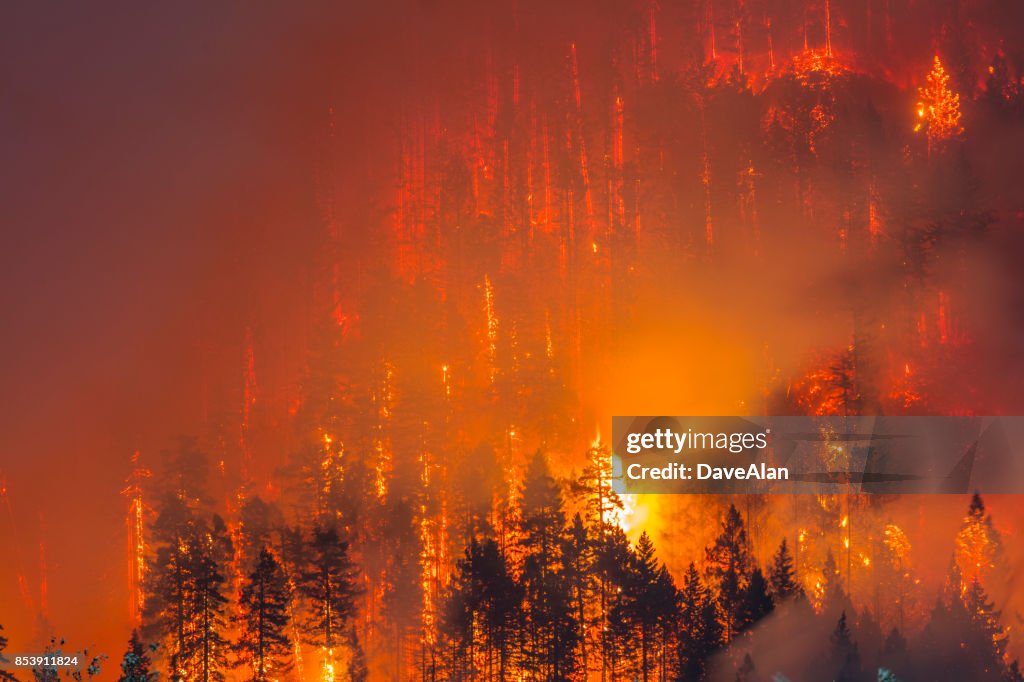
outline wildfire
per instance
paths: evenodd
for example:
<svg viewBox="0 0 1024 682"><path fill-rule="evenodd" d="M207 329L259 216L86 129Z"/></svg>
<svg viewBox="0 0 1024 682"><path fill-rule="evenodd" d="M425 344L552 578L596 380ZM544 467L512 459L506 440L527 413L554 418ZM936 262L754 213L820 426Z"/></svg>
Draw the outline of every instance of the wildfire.
<svg viewBox="0 0 1024 682"><path fill-rule="evenodd" d="M914 127L915 132L925 131L927 137L929 153L939 145L960 135L963 131L961 124L960 95L949 88L950 75L946 72L938 55L935 55L932 70L927 76L925 86L919 88L919 101L916 108L918 122Z"/></svg>
<svg viewBox="0 0 1024 682"><path fill-rule="evenodd" d="M325 655L322 676L322 682L335 682L335 668L333 660L333 650L325 650Z"/></svg>
<svg viewBox="0 0 1024 682"><path fill-rule="evenodd" d="M151 472L139 464L140 451L135 451L131 458L133 469L127 487L121 492L129 498L129 507L127 519L129 553L128 562L129 588L130 599L129 604L129 612L133 622L138 623L141 619L145 602L143 583L146 567L146 547L144 537L144 523L145 505L143 499L143 481L151 476Z"/></svg>
<svg viewBox="0 0 1024 682"><path fill-rule="evenodd" d="M484 306L486 318L486 331L489 383L494 384L497 374L497 349L498 321L494 305L494 287L488 274L484 276Z"/></svg>

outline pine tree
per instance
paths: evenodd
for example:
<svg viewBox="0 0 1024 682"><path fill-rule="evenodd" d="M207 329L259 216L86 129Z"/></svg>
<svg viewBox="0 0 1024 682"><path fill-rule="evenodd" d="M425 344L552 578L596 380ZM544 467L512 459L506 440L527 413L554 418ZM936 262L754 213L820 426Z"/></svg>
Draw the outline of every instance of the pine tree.
<svg viewBox="0 0 1024 682"><path fill-rule="evenodd" d="M382 509L383 521L380 531L381 543L384 550L384 566L381 580L383 587L382 603L383 612L391 631L388 639L395 645L391 657L393 668L392 675L400 676L409 633L418 626L424 602L424 586L422 582L422 544L419 532L420 527L411 500L399 498L389 500Z"/></svg>
<svg viewBox="0 0 1024 682"><path fill-rule="evenodd" d="M909 669L909 656L907 640L895 626L884 640L879 661L895 677Z"/></svg>
<svg viewBox="0 0 1024 682"><path fill-rule="evenodd" d="M922 633L920 643L917 648L913 667L917 670L941 670L950 679L974 679L972 672L974 666L967 651L962 647L963 635L967 629L967 616L960 596L959 598L959 585L948 591L948 601L942 597L938 598Z"/></svg>
<svg viewBox="0 0 1024 682"><path fill-rule="evenodd" d="M612 607L617 598L617 585L628 551L628 543L622 530L615 522L623 508L622 501L612 487L611 451L602 443L597 443L587 451L587 463L580 477L572 483L571 491L582 501L585 512L583 520L588 533L592 561L590 573L594 596L590 614L586 619L586 632L591 633L589 639L583 643L582 649L588 652L598 650L602 675L607 677L616 657L610 637L609 618Z"/></svg>
<svg viewBox="0 0 1024 682"><path fill-rule="evenodd" d="M600 650L601 671L603 678L614 678L619 674L617 670L624 651L624 646L632 645L613 617L621 612L619 605L624 599L623 590L630 560L631 550L624 532L618 526L606 525L595 541L595 552L594 571L598 588L597 593L596 616L592 624Z"/></svg>
<svg viewBox="0 0 1024 682"><path fill-rule="evenodd" d="M646 682L652 674L655 662L663 659L670 624L676 620L677 591L667 570L657 559L653 543L645 532L641 534L634 551L630 553L623 582L621 599L616 603L611 620L617 627L624 649L631 648L638 653L636 664L639 670L639 677Z"/></svg>
<svg viewBox="0 0 1024 682"><path fill-rule="evenodd" d="M741 628L741 606L751 573L752 561L747 534L739 511L731 504L722 523L722 530L712 546L706 549L706 554L709 577L717 588L719 601L724 618L723 622L725 639L729 641Z"/></svg>
<svg viewBox="0 0 1024 682"><path fill-rule="evenodd" d="M146 610L143 616L143 635L161 642L167 654L168 676L173 681L195 678L193 636L197 602L195 595L195 551L198 545L200 529L190 516L165 527L163 543L158 546L155 559L149 566L146 585L147 589ZM166 518L168 513L176 515L180 510L175 503L178 498L171 498L171 506L162 511L158 519Z"/></svg>
<svg viewBox="0 0 1024 682"><path fill-rule="evenodd" d="M961 647L966 649L971 659L979 669L976 674L979 679L1000 674L1003 670L1003 659L1007 644L1007 634L999 624L1000 612L994 609L978 579L974 577L962 596L968 622L966 632L962 633L962 642Z"/></svg>
<svg viewBox="0 0 1024 682"><path fill-rule="evenodd" d="M938 150L942 144L959 136L963 130L961 125L960 96L949 88L950 77L943 66L938 55L936 55L930 72L926 78L926 86L919 88L919 99L917 112L919 120L915 130L924 129L927 137L929 152Z"/></svg>
<svg viewBox="0 0 1024 682"><path fill-rule="evenodd" d="M355 568L349 556L348 543L341 539L335 526L318 527L314 529L309 549L309 562L302 576L302 590L309 602L310 617L306 627L311 643L330 652L341 643L349 620L354 613L356 593Z"/></svg>
<svg viewBox="0 0 1024 682"><path fill-rule="evenodd" d="M860 679L862 674L857 644L853 641L851 632L847 623L847 616L844 610L839 618L835 629L830 637L831 651L830 657L833 679L837 682L854 682Z"/></svg>
<svg viewBox="0 0 1024 682"><path fill-rule="evenodd" d="M956 537L956 563L961 576L966 579L982 581L991 570L995 568L996 562L1001 553L1001 537L996 529L980 495L974 493L967 513L962 522L961 527Z"/></svg>
<svg viewBox="0 0 1024 682"><path fill-rule="evenodd" d="M771 613L775 605L772 597L769 593L768 584L760 568L756 568L752 571L750 579L744 592L740 608L739 626L744 630L748 629L770 613Z"/></svg>
<svg viewBox="0 0 1024 682"><path fill-rule="evenodd" d="M822 613L829 619L833 618L836 614L851 608L850 601L842 585L842 577L833 553L830 548L826 555L826 560L823 568L822 589L823 593L822 602Z"/></svg>
<svg viewBox="0 0 1024 682"><path fill-rule="evenodd" d="M291 642L288 631L290 620L292 593L283 567L264 546L259 552L257 564L243 586L239 600L239 613L237 619L242 625L238 645L241 652L240 659L250 666L253 682L261 682L291 668Z"/></svg>
<svg viewBox="0 0 1024 682"><path fill-rule="evenodd" d="M587 451L587 464L578 480L573 485L573 492L583 497L586 510L586 520L588 527L600 534L610 531L614 525L613 520L623 509L622 501L612 487L612 473L611 454L606 445L599 443Z"/></svg>
<svg viewBox="0 0 1024 682"><path fill-rule="evenodd" d="M788 548L787 539L783 538L777 551L773 558L769 577L772 593L777 603L804 596L803 588L796 580L793 557Z"/></svg>
<svg viewBox="0 0 1024 682"><path fill-rule="evenodd" d="M995 55L989 68L989 72L982 101L986 102L995 112L1008 117L1019 116L1022 111L1022 90L1020 81L1014 75L1005 54L1000 50Z"/></svg>
<svg viewBox="0 0 1024 682"><path fill-rule="evenodd" d="M524 666L529 670L545 679L556 680L568 679L574 672L578 664L577 648L580 632L569 591L562 552L565 546L565 522L560 491L542 454L538 451L529 461L523 487L520 532L523 562L521 581L524 593L524 614L526 630Z"/></svg>
<svg viewBox="0 0 1024 682"><path fill-rule="evenodd" d="M581 515L576 513L563 539L563 569L564 579L573 612L579 645L581 670L589 671L589 664L587 639L584 635L589 616L588 604L591 603L594 590L593 570L594 552Z"/></svg>
<svg viewBox="0 0 1024 682"><path fill-rule="evenodd" d="M677 639L679 651L677 658L679 680L700 680L704 678L707 659L722 645L723 635L717 602L704 585L695 564L691 562L685 575L678 597L678 606L679 614Z"/></svg>
<svg viewBox="0 0 1024 682"><path fill-rule="evenodd" d="M191 551L194 608L190 652L194 662L196 678L199 682L223 682L228 663L229 642L223 634L226 628L225 612L228 600L224 593L226 580L220 569L216 556L218 546L211 534L195 543Z"/></svg>
<svg viewBox="0 0 1024 682"><path fill-rule="evenodd" d="M129 647L124 655L121 665L122 673L117 682L153 682L157 677L157 673L150 669L151 663L146 646L140 641L138 630L133 630L129 643Z"/></svg>
<svg viewBox="0 0 1024 682"><path fill-rule="evenodd" d="M522 589L510 574L504 557L493 539L479 541L474 538L457 564L445 607L442 632L448 651L448 672L451 679L480 679L483 670L496 670L500 679L504 679L511 662L517 627L521 622Z"/></svg>
<svg viewBox="0 0 1024 682"><path fill-rule="evenodd" d="M349 631L348 645L351 655L348 665L348 680L351 682L366 682L369 678L369 670L365 652L357 634L354 624Z"/></svg>
<svg viewBox="0 0 1024 682"><path fill-rule="evenodd" d="M3 653L7 646L8 641L7 637L2 634L4 626L0 625L0 664L6 664L10 662L4 655ZM13 674L4 670L0 669L0 682L17 682L17 680Z"/></svg>

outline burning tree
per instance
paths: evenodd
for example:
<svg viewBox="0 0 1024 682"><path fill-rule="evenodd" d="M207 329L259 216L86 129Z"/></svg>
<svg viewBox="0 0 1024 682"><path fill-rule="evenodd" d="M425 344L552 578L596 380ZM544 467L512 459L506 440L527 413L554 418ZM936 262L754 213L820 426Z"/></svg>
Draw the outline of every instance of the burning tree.
<svg viewBox="0 0 1024 682"><path fill-rule="evenodd" d="M1001 538L992 521L991 515L987 514L985 505L980 495L975 494L972 498L967 514L964 518L956 538L956 561L961 575L971 580L983 581L984 577L995 567L995 562L1001 551Z"/></svg>
<svg viewBox="0 0 1024 682"><path fill-rule="evenodd" d="M949 88L950 77L944 68L937 54L934 59L932 69L926 78L926 86L919 88L919 100L917 108L918 123L915 127L915 132L923 129L927 137L929 153L938 148L944 143L959 136L964 131L961 125L960 96Z"/></svg>
<svg viewBox="0 0 1024 682"><path fill-rule="evenodd" d="M261 548L256 567L243 587L239 601L239 620L243 629L238 643L241 650L241 658L251 666L253 682L263 682L273 673L286 671L290 668L291 642L288 634L292 597L291 589L283 567L266 548Z"/></svg>
<svg viewBox="0 0 1024 682"><path fill-rule="evenodd" d="M354 613L356 593L355 568L349 556L349 544L341 539L335 526L314 528L311 542L308 546L308 560L302 576L302 590L309 603L309 619L306 628L312 643L324 651L324 669L333 675L334 649L343 643L348 624Z"/></svg>
<svg viewBox="0 0 1024 682"><path fill-rule="evenodd" d="M194 605L194 617L188 651L193 664L193 676L202 682L222 682L225 678L225 670L229 667L228 658L229 643L224 634L226 627L226 612L228 600L224 593L226 579L221 570L216 551L215 536L207 534L189 549L193 564L190 569L192 579L191 594Z"/></svg>

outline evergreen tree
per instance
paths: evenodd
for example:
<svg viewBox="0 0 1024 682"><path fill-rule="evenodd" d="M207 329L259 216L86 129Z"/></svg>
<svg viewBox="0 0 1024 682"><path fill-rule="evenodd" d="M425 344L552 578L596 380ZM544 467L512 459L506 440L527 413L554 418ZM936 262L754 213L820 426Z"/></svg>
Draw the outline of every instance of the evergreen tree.
<svg viewBox="0 0 1024 682"><path fill-rule="evenodd" d="M0 625L0 664L6 664L10 662L7 658L5 658L3 653L7 646L8 641L7 637L2 634L4 626ZM13 674L4 670L0 669L0 682L17 682L17 680Z"/></svg>
<svg viewBox="0 0 1024 682"><path fill-rule="evenodd" d="M909 669L909 656L907 640L898 629L894 627L885 639L880 656L880 662L894 677L900 676Z"/></svg>
<svg viewBox="0 0 1024 682"><path fill-rule="evenodd" d="M934 59L932 69L926 77L926 86L919 88L918 116L919 122L915 130L924 129L928 140L928 148L930 152L939 149L943 143L960 135L963 130L961 125L960 96L949 88L950 77L937 54Z"/></svg>
<svg viewBox="0 0 1024 682"><path fill-rule="evenodd" d="M803 588L798 582L795 574L793 557L789 550L786 538L783 538L778 549L773 558L769 576L772 594L777 603L804 596Z"/></svg>
<svg viewBox="0 0 1024 682"><path fill-rule="evenodd" d="M837 614L853 608L843 587L841 574L831 549L826 553L826 559L823 569L822 589L823 593L822 602L822 614L830 620Z"/></svg>
<svg viewBox="0 0 1024 682"><path fill-rule="evenodd" d="M264 546L259 552L257 564L242 588L237 619L240 623L241 631L238 643L240 659L250 666L253 682L263 682L279 673L290 669L291 643L288 631L292 598L291 590L283 567Z"/></svg>
<svg viewBox="0 0 1024 682"><path fill-rule="evenodd" d="M129 647L124 655L121 665L122 673L117 682L152 682L157 679L158 673L150 669L151 663L146 646L140 641L138 630L133 630L129 643Z"/></svg>
<svg viewBox="0 0 1024 682"><path fill-rule="evenodd" d="M399 498L389 500L382 508L383 518L380 530L381 544L384 549L382 582L383 588L382 602L384 615L393 633L388 638L394 645L392 656L394 668L393 675L400 675L404 651L408 648L407 641L409 634L415 630L419 624L425 597L422 581L422 544L419 532L419 525L411 501Z"/></svg>
<svg viewBox="0 0 1024 682"><path fill-rule="evenodd" d="M1000 612L994 609L978 579L974 577L964 592L962 597L967 619L966 630L961 636L961 647L967 650L969 656L978 669L976 673L977 679L993 678L1003 672L1003 659L1007 644L1007 636L1005 630L999 624Z"/></svg>
<svg viewBox="0 0 1024 682"><path fill-rule="evenodd" d="M695 564L691 563L685 575L678 597L679 618L677 639L679 652L677 658L678 678L682 680L704 680L707 659L722 645L723 635L717 602L702 582Z"/></svg>
<svg viewBox="0 0 1024 682"><path fill-rule="evenodd" d="M646 532L641 534L634 551L630 554L623 582L622 597L615 605L612 618L622 642L622 649L632 649L638 654L636 664L640 678L645 682L651 678L658 660L663 660L670 624L676 620L676 589L668 572L657 560L653 544Z"/></svg>
<svg viewBox="0 0 1024 682"><path fill-rule="evenodd" d="M995 568L996 562L1001 553L1001 537L996 529L980 495L974 494L956 538L956 562L961 576L966 579L982 581L991 570Z"/></svg>
<svg viewBox="0 0 1024 682"><path fill-rule="evenodd" d="M226 624L225 612L228 600L224 594L225 580L215 554L219 548L211 535L197 541L191 550L192 568L192 596L194 600L194 619L191 630L189 653L194 662L195 679L201 682L223 682L228 664L229 643L224 635Z"/></svg>
<svg viewBox="0 0 1024 682"><path fill-rule="evenodd" d="M365 652L359 639L354 625L352 626L349 633L348 644L351 655L348 665L347 678L350 682L366 682L369 678L369 670Z"/></svg>
<svg viewBox="0 0 1024 682"><path fill-rule="evenodd" d="M596 616L592 623L600 650L601 672L603 678L616 678L619 674L618 668L626 650L632 651L632 643L623 631L622 622L616 622L615 616L622 613L619 605L625 597L624 587L631 558L631 550L624 532L618 526L606 525L595 540L595 553L594 570L598 587L597 592Z"/></svg>
<svg viewBox="0 0 1024 682"><path fill-rule="evenodd" d="M586 521L588 526L599 534L609 532L614 525L614 518L621 513L623 506L621 500L612 487L612 473L611 454L606 445L599 443L587 451L587 464L578 480L573 485L573 492L583 498L586 510Z"/></svg>
<svg viewBox="0 0 1024 682"><path fill-rule="evenodd" d="M760 568L755 568L752 572L741 602L739 623L742 630L748 629L770 613L775 607L774 601L769 592L768 584Z"/></svg>
<svg viewBox="0 0 1024 682"><path fill-rule="evenodd" d="M970 672L972 667L965 651L961 649L962 635L966 626L966 613L959 595L954 593L946 600L938 598L922 633L920 643L915 652L914 669L924 671L932 669L941 670L951 679L971 679Z"/></svg>
<svg viewBox="0 0 1024 682"><path fill-rule="evenodd" d="M529 461L523 487L520 532L523 561L521 580L524 597L524 667L544 679L563 680L573 675L578 664L577 647L581 633L569 589L562 552L565 547L565 522L560 491L542 454L538 451Z"/></svg>
<svg viewBox="0 0 1024 682"><path fill-rule="evenodd" d="M155 559L150 565L146 583L147 589L146 610L143 617L143 634L164 643L167 654L168 676L173 681L195 678L194 659L194 624L197 614L197 601L195 597L195 578L196 558L194 554L198 546L200 530L191 518L187 518L184 522L166 530L168 537L157 549ZM167 512L166 507L157 520L164 518ZM177 507L172 504L171 514Z"/></svg>
<svg viewBox="0 0 1024 682"><path fill-rule="evenodd" d="M718 590L718 597L723 616L724 636L726 641L730 641L741 628L741 612L743 599L750 578L752 563L747 533L739 511L731 504L722 523L722 530L712 546L706 549L707 567L709 577Z"/></svg>
<svg viewBox="0 0 1024 682"><path fill-rule="evenodd" d="M997 51L989 68L989 75L986 81L984 94L982 99L994 112L1006 117L1016 117L1022 113L1022 90L1020 81L1013 74L1009 63L1002 51Z"/></svg>
<svg viewBox="0 0 1024 682"><path fill-rule="evenodd" d="M589 581L594 594L589 613L585 619L585 632L591 635L581 644L581 649L589 659L591 652L599 652L601 676L607 677L614 666L616 655L610 635L609 619L612 607L618 596L618 585L629 549L624 533L615 523L623 508L622 501L612 488L611 453L607 446L599 442L587 451L587 463L578 479L572 483L571 491L583 502L584 511L583 522L588 534L591 558ZM597 668L588 662L588 670Z"/></svg>
<svg viewBox="0 0 1024 682"><path fill-rule="evenodd" d="M504 557L493 539L486 539L482 542L473 539L457 566L446 602L442 633L448 648L448 678L459 680L479 679L485 670L496 671L498 679L504 679L509 668L516 638L517 627L521 622L522 590L510 574Z"/></svg>
<svg viewBox="0 0 1024 682"><path fill-rule="evenodd" d="M591 603L594 590L593 569L594 553L581 515L576 513L563 539L563 575L575 621L576 637L579 643L580 669L585 672L589 670L589 664L587 639L584 635L589 617L588 605Z"/></svg>
<svg viewBox="0 0 1024 682"><path fill-rule="evenodd" d="M310 637L310 643L330 651L342 643L347 623L354 613L356 593L355 568L349 556L348 543L340 538L336 526L315 527L308 551L309 560L301 577L302 590L309 602L309 619L306 629Z"/></svg>
<svg viewBox="0 0 1024 682"><path fill-rule="evenodd" d="M844 610L839 618L835 629L830 637L830 664L833 671L831 679L837 682L855 682L861 679L862 674L857 644L853 641L851 632L847 623L847 616Z"/></svg>

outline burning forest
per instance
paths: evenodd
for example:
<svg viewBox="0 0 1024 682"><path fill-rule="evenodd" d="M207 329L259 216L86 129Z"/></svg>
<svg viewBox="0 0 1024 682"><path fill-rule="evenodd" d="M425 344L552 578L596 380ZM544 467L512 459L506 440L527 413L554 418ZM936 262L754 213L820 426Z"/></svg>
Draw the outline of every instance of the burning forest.
<svg viewBox="0 0 1024 682"><path fill-rule="evenodd" d="M237 97L237 107L212 113L239 160L211 187L175 186L213 216L196 231L219 244L208 271L172 280L192 292L150 342L110 363L160 364L159 382L142 389L123 379L80 381L80 402L121 390L120 414L82 430L106 453L88 472L74 444L47 454L12 436L0 451L0 624L0 680L253 681L626 680L1022 680L1024 507L1015 495L625 495L614 492L609 425L614 414L861 415L998 415L1020 413L1024 197L1019 184L1024 134L1024 10L1010 0L736 0L564 2L397 2L391 11L350 8L260 11L251 54L271 35L259 72L204 33L212 70L240 80L225 95L214 80L139 86L172 97ZM10 665L28 653L77 657L72 669ZM247 118L251 101L276 108L261 128ZM152 153L173 166L183 152L154 144ZM270 179L288 174L288 198L276 199ZM118 63L140 44L113 43ZM38 408L52 429L60 408ZM294 116L302 133L277 133ZM68 470L44 485L42 471Z"/></svg>

